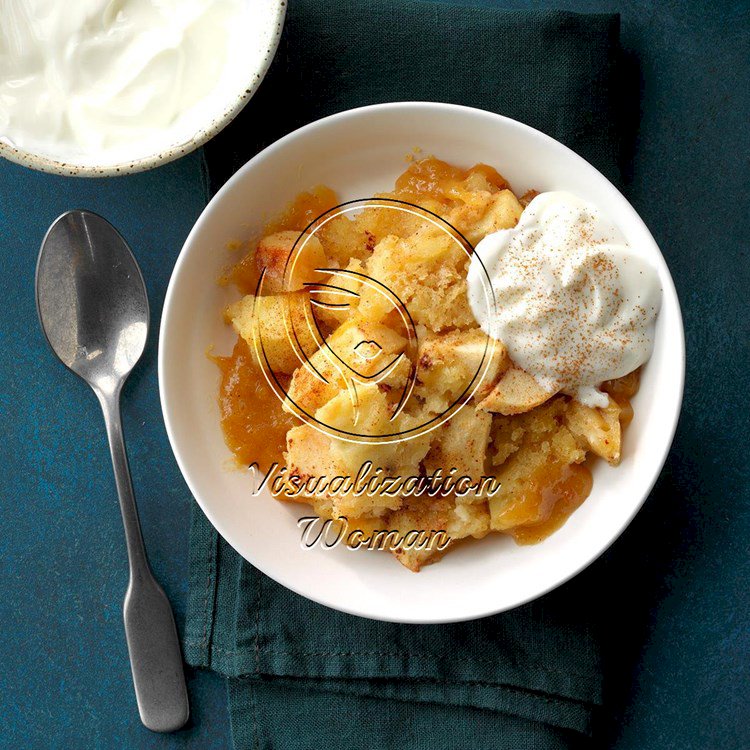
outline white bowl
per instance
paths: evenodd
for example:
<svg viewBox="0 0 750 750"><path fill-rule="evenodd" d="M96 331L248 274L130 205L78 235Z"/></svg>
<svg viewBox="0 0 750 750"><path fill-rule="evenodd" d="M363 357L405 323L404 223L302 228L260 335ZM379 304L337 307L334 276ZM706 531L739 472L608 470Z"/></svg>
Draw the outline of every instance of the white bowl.
<svg viewBox="0 0 750 750"><path fill-rule="evenodd" d="M247 4L242 40L227 47L228 59L221 77L209 95L184 112L168 127L112 149L101 151L94 149L72 153L68 147L52 143L32 149L19 147L0 138L0 156L24 166L49 173L72 176L104 177L144 171L156 167L190 153L221 131L244 107L260 85L274 57L282 31L286 8L286 0L245 0Z"/></svg>
<svg viewBox="0 0 750 750"><path fill-rule="evenodd" d="M516 121L476 109L436 103L393 103L346 111L303 127L270 146L241 168L207 206L187 239L172 275L162 317L159 356L160 393L168 435L185 480L207 517L235 550L260 570L293 591L328 606L365 617L399 622L434 623L472 619L516 607L562 584L598 557L623 531L649 494L668 454L680 410L684 376L684 339L680 308L669 270L651 234L627 200L592 166L557 141ZM499 169L519 195L527 190L567 190L596 203L619 225L631 245L648 256L658 270L663 289L663 306L658 320L654 353L643 373L641 388L634 401L635 416L625 435L622 464L616 469L597 461L592 494L559 531L538 545L520 546L500 534L464 544L417 575L400 566L388 553L361 550L302 548L297 520L311 509L251 495L252 482L247 473L226 468L230 454L222 437L217 404L218 370L205 354L212 343L220 353L230 351L235 336L222 321L221 310L236 294L214 283L230 259L226 242L248 236L301 191L322 182L338 190L342 200L366 198L389 187L405 167L404 157L415 147L461 166L483 161Z"/></svg>

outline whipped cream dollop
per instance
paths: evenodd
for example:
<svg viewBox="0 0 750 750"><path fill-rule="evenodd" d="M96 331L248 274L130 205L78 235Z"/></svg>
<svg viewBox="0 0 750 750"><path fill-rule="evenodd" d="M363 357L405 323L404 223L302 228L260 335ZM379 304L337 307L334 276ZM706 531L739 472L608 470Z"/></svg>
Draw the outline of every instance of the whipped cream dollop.
<svg viewBox="0 0 750 750"><path fill-rule="evenodd" d="M100 158L109 151L120 151L106 162L136 156L126 146L153 136L157 142L160 129L169 128L205 98L218 96L238 76L225 65L233 49L240 49L248 27L247 15L248 3L241 0L12 0L3 4L0 31L0 138L9 144L63 161L93 152ZM187 121L179 142L188 140L197 128Z"/></svg>
<svg viewBox="0 0 750 750"><path fill-rule="evenodd" d="M478 243L468 274L468 297L474 315L484 332L505 344L513 362L533 376L542 387L552 392L564 391L589 406L606 407L609 398L597 388L604 381L626 375L647 361L652 353L656 318L661 304L661 287L655 267L631 249L620 231L596 206L568 192L542 192L529 203L515 228L492 233ZM495 294L495 305L488 304L486 292L487 275Z"/></svg>

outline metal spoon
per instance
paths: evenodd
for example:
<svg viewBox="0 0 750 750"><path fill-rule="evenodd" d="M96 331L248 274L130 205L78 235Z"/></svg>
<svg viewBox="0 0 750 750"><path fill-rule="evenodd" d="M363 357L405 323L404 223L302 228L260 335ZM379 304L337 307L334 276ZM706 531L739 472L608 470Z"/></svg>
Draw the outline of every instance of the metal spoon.
<svg viewBox="0 0 750 750"><path fill-rule="evenodd" d="M106 220L88 211L69 211L58 218L49 229L43 241L36 270L36 299L41 325L50 347L64 364L93 388L104 414L128 550L130 579L124 602L124 623L138 707L142 723L152 731L167 732L179 729L188 719L189 707L179 642L171 608L165 593L152 575L145 551L131 481L121 422L119 402L122 385L144 351L148 331L149 307L143 278L135 259L123 238Z"/></svg>

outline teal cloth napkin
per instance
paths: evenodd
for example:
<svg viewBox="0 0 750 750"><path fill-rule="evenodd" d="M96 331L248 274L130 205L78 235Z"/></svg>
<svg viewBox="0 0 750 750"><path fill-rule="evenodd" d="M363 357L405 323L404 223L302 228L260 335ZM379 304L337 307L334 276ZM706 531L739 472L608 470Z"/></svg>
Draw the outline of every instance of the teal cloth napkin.
<svg viewBox="0 0 750 750"><path fill-rule="evenodd" d="M191 526L190 597L184 640L185 656L192 665L212 669L228 677L233 740L236 748L431 748L547 749L590 746L595 711L602 698L596 595L598 566L548 596L508 613L470 623L438 626L404 626L366 620L326 609L283 588L244 562L217 534L196 506ZM516 12L440 4L372 2L320 3L315 0L296 0L290 5L281 47L265 82L240 117L205 149L213 189L263 146L302 124L343 109L383 101L414 99L456 102L499 112L533 125L572 147L612 178L617 180L620 143L617 109L619 19L616 15L581 15L557 11Z"/></svg>

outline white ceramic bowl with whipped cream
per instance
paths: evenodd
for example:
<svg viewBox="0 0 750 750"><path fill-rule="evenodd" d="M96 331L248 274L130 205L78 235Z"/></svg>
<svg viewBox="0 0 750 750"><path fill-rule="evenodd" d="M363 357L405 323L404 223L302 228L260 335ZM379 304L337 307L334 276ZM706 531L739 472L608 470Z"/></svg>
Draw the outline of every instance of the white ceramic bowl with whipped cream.
<svg viewBox="0 0 750 750"><path fill-rule="evenodd" d="M0 156L33 168L64 175L105 176L145 170L187 154L216 134L242 109L262 81L278 45L286 7L286 0L77 0L68 4L57 0L14 0L4 10L0 33Z"/></svg>
<svg viewBox="0 0 750 750"><path fill-rule="evenodd" d="M169 438L187 485L214 526L240 554L273 579L310 599L346 612L382 620L417 623L433 623L472 619L509 609L542 595L572 577L595 559L621 534L648 496L666 459L681 407L685 360L684 337L679 304L667 265L647 227L622 194L592 166L557 141L516 121L476 109L437 103L393 103L347 111L308 125L270 146L241 168L207 206L187 239L174 270L166 298L160 331L159 368L161 401ZM458 547L438 563L414 574L395 562L390 555L362 550L302 548L298 518L310 514L310 507L250 495L252 480L247 473L226 468L231 457L221 430L217 400L219 372L205 354L211 344L218 355L230 351L236 335L223 321L222 312L234 293L214 282L235 256L226 248L229 241L248 239L297 194L321 183L336 189L342 201L369 197L390 188L415 146L448 162L467 167L481 161L497 168L519 196L531 189L543 192L564 191L594 205L622 234L615 239L639 254L657 275L662 301L653 332L653 350L642 371L641 388L633 400L634 417L624 434L622 462L615 468L600 460L593 464L593 492L560 529L538 545L519 546L509 537L494 534Z"/></svg>

